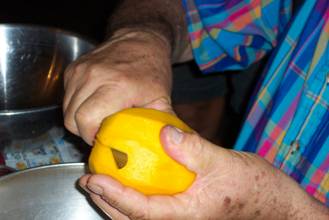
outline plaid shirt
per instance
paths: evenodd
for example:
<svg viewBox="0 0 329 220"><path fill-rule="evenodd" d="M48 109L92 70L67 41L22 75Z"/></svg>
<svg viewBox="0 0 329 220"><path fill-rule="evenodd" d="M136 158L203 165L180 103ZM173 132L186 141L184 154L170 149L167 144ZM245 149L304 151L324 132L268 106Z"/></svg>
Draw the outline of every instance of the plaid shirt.
<svg viewBox="0 0 329 220"><path fill-rule="evenodd" d="M329 206L329 49L328 41L329 37L329 0L306 0L293 19L290 14L291 0L183 0L187 14L189 32L195 58L200 67L205 73L215 71L234 69L241 69L258 60L275 47L268 65L263 74L248 115L236 144L236 149L251 152L255 152L292 177L309 193L327 206Z"/></svg>

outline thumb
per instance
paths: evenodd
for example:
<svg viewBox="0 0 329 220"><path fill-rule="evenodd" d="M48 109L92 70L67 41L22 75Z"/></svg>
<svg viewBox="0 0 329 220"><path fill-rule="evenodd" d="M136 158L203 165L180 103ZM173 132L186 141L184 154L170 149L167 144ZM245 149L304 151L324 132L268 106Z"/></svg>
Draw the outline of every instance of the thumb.
<svg viewBox="0 0 329 220"><path fill-rule="evenodd" d="M201 137L195 133L187 133L180 130L174 127L168 125L162 128L160 135L161 142L164 149L168 155L181 164L185 166L190 170L195 172L199 174L206 171L210 166L216 160L216 156L220 148L214 145Z"/></svg>

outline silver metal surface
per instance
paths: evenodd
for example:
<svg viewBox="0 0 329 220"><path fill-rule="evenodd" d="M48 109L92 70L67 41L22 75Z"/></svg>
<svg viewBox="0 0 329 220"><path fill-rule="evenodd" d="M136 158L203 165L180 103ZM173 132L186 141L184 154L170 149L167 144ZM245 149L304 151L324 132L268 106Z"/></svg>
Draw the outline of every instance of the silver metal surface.
<svg viewBox="0 0 329 220"><path fill-rule="evenodd" d="M107 218L97 208L93 208L77 185L77 179L85 173L85 166L81 163L68 164L54 165L31 169L19 172L0 178L0 219L3 220L76 220L94 220Z"/></svg>
<svg viewBox="0 0 329 220"><path fill-rule="evenodd" d="M63 73L68 64L94 47L91 43L76 35L56 29L35 26L19 25L0 25L0 138L15 139L25 138L39 134L50 128L57 122L61 122L60 105L62 101L63 93Z"/></svg>

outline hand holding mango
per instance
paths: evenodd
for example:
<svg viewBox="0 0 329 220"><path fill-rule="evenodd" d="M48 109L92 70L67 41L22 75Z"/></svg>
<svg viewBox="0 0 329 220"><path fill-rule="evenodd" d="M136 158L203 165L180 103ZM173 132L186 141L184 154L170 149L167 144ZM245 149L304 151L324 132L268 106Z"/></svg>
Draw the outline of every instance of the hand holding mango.
<svg viewBox="0 0 329 220"><path fill-rule="evenodd" d="M186 132L193 131L185 123L173 115L163 112L151 109L135 108L126 109L108 117L104 120L96 137L96 140L89 159L89 167L92 173L103 174L110 175L119 181L124 185L131 187L147 195L159 194L166 195L171 195L185 191L191 185L195 178L195 174L168 156L161 146L160 139L160 131L166 125L172 125Z"/></svg>

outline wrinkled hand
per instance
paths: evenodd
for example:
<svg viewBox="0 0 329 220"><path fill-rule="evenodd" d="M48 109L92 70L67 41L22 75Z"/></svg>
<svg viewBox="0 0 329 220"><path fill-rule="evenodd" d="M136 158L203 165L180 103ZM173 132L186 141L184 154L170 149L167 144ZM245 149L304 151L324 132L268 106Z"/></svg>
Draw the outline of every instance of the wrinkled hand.
<svg viewBox="0 0 329 220"><path fill-rule="evenodd" d="M90 195L93 201L106 213L114 219L203 219L287 219L300 216L305 217L297 206L304 202L309 208L312 201L296 183L280 171L273 168L269 163L255 155L223 149L212 144L201 138L196 134L182 133L167 125L161 132L161 138L164 148L169 155L197 174L196 180L186 192L171 196L146 196L130 188L124 186L109 176L99 175L86 175L80 179L80 184Z"/></svg>
<svg viewBox="0 0 329 220"><path fill-rule="evenodd" d="M65 124L66 128L73 133L82 137L87 143L91 145L95 135L102 121L105 117L122 109L135 106L142 107L153 108L164 111L171 111L170 101L171 77L170 48L166 42L161 38L149 33L137 32L129 32L131 33L120 34L97 49L79 59L67 68L64 81L65 93L63 105Z"/></svg>

